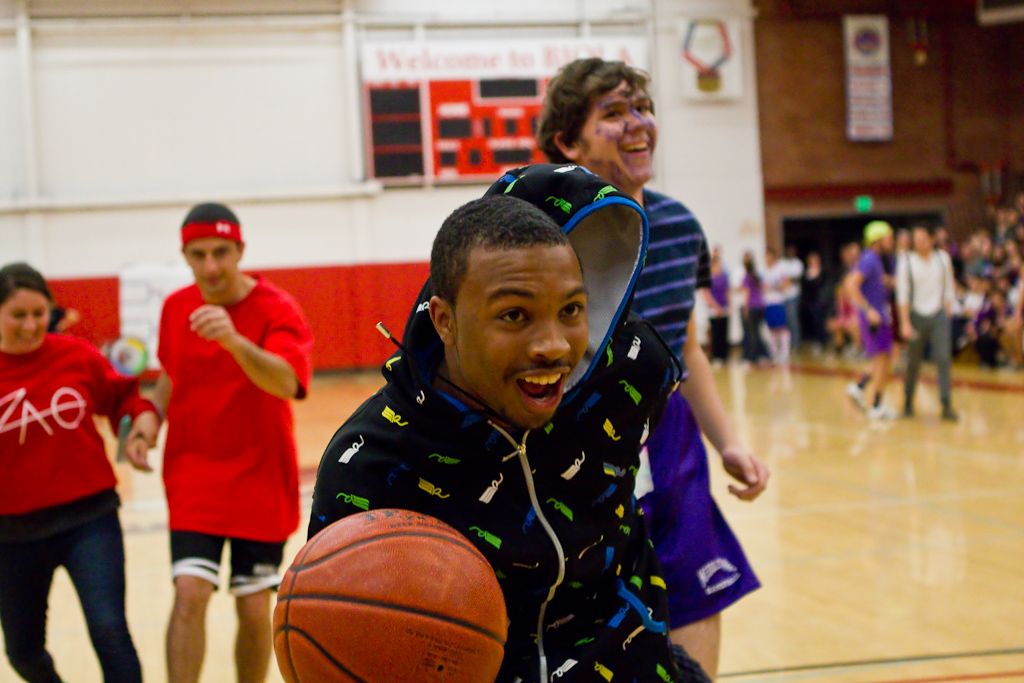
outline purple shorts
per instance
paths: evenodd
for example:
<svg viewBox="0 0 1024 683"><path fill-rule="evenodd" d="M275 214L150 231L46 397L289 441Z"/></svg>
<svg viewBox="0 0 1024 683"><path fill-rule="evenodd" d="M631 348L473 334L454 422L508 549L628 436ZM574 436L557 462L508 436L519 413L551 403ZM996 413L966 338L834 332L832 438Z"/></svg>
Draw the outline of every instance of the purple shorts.
<svg viewBox="0 0 1024 683"><path fill-rule="evenodd" d="M893 326L885 314L880 325L873 332L864 313L859 311L859 320L862 343L865 355L870 358L883 353L888 354L893 349Z"/></svg>
<svg viewBox="0 0 1024 683"><path fill-rule="evenodd" d="M670 627L674 629L715 615L761 585L750 566L742 549L711 495L707 453L696 421L688 404L676 391L668 401L660 423L646 444L655 489L638 500L646 517L668 592Z"/></svg>

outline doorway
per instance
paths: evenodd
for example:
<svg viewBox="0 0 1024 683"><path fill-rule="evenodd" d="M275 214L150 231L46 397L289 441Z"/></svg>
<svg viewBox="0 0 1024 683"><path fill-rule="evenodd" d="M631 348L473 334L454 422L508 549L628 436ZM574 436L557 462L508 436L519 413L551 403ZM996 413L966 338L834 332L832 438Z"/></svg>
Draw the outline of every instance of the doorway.
<svg viewBox="0 0 1024 683"><path fill-rule="evenodd" d="M782 224L784 247L795 246L800 259L805 262L809 252L816 251L822 259L822 268L827 277L839 277L841 273L840 251L842 246L850 242L862 243L864 226L870 221L881 220L889 222L895 230L920 225L935 228L945 224L944 212L938 211L899 213L875 213L783 218Z"/></svg>

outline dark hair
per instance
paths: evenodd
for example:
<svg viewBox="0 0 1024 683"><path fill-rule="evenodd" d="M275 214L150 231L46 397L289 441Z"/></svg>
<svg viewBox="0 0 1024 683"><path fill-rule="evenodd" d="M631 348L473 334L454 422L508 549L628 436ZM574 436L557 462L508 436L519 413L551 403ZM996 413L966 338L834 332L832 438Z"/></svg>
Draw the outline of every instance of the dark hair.
<svg viewBox="0 0 1024 683"><path fill-rule="evenodd" d="M4 303L19 289L26 289L40 293L52 304L53 297L42 275L28 264L23 262L18 262L3 266L0 270L0 306Z"/></svg>
<svg viewBox="0 0 1024 683"><path fill-rule="evenodd" d="M756 266L753 254L748 251L744 254L742 263L746 272L753 280L755 285L759 286L761 281L756 269Z"/></svg>
<svg viewBox="0 0 1024 683"><path fill-rule="evenodd" d="M563 144L571 145L576 142L593 105L598 98L614 90L623 82L627 84L630 94L638 91L648 93L649 75L620 61L606 61L597 57L576 60L564 66L548 83L538 129L537 140L538 146L552 163L570 163L555 143L556 134L561 133Z"/></svg>
<svg viewBox="0 0 1024 683"><path fill-rule="evenodd" d="M189 211L182 224L183 227L191 223L215 223L219 221L226 221L240 226L240 222L231 209L224 205L219 203L204 203L195 206Z"/></svg>
<svg viewBox="0 0 1024 683"><path fill-rule="evenodd" d="M527 201L503 195L496 195L474 200L458 208L447 217L436 236L432 246L430 264L430 276L433 293L453 305L467 270L469 252L478 247L495 250L522 249L538 245L552 246L569 245L568 238L557 224L542 211Z"/></svg>

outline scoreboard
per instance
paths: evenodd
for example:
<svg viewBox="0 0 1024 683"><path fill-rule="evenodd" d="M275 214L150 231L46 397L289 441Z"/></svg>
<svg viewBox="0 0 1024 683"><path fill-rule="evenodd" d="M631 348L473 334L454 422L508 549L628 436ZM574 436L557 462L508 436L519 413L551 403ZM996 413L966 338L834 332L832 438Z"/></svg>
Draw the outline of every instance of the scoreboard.
<svg viewBox="0 0 1024 683"><path fill-rule="evenodd" d="M580 56L601 56L608 59L620 59L640 68L646 67L646 45L640 38L584 40L571 39L546 43L538 41L504 41L497 43L372 43L363 47L362 65L367 174L387 184L420 184L429 179L434 182L489 182L505 170L546 160L535 139L546 83L561 65Z"/></svg>
<svg viewBox="0 0 1024 683"><path fill-rule="evenodd" d="M369 175L383 180L416 182L428 175L438 180L491 179L502 170L545 160L536 146L535 139L545 80L535 79L497 79L434 81L423 84L402 84L365 87L369 104L370 136Z"/></svg>

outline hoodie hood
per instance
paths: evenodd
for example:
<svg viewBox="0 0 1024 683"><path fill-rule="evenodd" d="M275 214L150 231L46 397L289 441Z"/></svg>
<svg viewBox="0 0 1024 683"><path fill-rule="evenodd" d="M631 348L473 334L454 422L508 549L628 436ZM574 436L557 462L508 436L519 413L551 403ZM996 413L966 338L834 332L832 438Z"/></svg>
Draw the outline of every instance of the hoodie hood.
<svg viewBox="0 0 1024 683"><path fill-rule="evenodd" d="M537 164L516 169L505 174L486 191L485 196L503 194L525 200L546 212L566 233L579 259L588 296L589 338L587 352L567 381L567 392L590 375L594 362L604 351L614 330L626 314L635 284L643 266L648 240L648 224L646 214L637 202L582 166L567 164Z"/></svg>
<svg viewBox="0 0 1024 683"><path fill-rule="evenodd" d="M559 225L568 236L580 262L588 297L589 337L587 352L567 380L566 395L592 374L595 359L603 354L615 329L626 317L635 284L643 265L648 242L648 223L644 211L637 202L583 167L575 165L537 164L508 171L486 191L485 196L504 194L524 200L541 209ZM441 343L427 313L432 291L429 278L420 293L405 328L403 344L416 358L421 372L429 372L441 350ZM427 381L425 374L419 380Z"/></svg>

